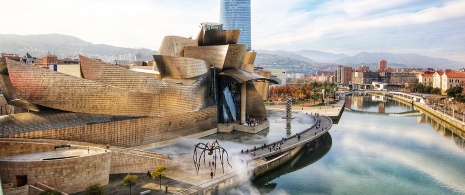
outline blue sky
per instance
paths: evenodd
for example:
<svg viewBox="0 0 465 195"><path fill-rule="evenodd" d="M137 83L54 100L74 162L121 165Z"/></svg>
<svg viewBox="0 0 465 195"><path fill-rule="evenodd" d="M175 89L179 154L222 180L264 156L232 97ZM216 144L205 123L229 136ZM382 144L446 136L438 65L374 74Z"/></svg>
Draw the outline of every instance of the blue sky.
<svg viewBox="0 0 465 195"><path fill-rule="evenodd" d="M465 61L465 0L391 0L387 1L375 0L252 0L252 48L256 49L297 51L305 49L338 53L355 54L362 51L372 52L415 53L436 57L442 57L454 60ZM71 35L93 43L100 43L124 47L158 49L163 37L167 35L190 36L201 21L219 22L219 0L136 0L132 1L122 0L18 0L12 1L0 0L3 9L0 13L3 23L0 34L42 34L55 33Z"/></svg>

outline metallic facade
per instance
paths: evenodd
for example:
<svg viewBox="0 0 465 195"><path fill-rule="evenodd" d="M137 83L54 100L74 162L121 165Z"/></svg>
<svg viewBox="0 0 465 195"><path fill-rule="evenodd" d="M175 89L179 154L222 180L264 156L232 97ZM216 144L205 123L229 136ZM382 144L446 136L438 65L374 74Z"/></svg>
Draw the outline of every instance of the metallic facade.
<svg viewBox="0 0 465 195"><path fill-rule="evenodd" d="M220 22L224 24L223 28L227 30L234 29L242 29L241 37L239 39L238 44L247 44L247 51L251 51L251 15L250 0L220 0Z"/></svg>
<svg viewBox="0 0 465 195"><path fill-rule="evenodd" d="M183 55L183 48L186 46L198 46L198 41L192 39L176 36L165 36L158 51L158 55L172 56L177 57L182 57Z"/></svg>
<svg viewBox="0 0 465 195"><path fill-rule="evenodd" d="M238 44L241 32L241 30L239 29L232 29L230 30L226 30L226 43L229 44Z"/></svg>
<svg viewBox="0 0 465 195"><path fill-rule="evenodd" d="M245 53L243 60L243 64L254 64L254 63L256 56L257 53L254 51L249 51Z"/></svg>
<svg viewBox="0 0 465 195"><path fill-rule="evenodd" d="M184 49L184 56L187 57L200 59L205 61L210 65L221 70L223 67L226 56L229 46L230 45L216 45L214 46L186 46Z"/></svg>
<svg viewBox="0 0 465 195"><path fill-rule="evenodd" d="M229 45L227 53L223 67L222 71L226 70L231 69L241 69L242 65L242 61L243 57L246 52L247 45L243 44L233 44Z"/></svg>
<svg viewBox="0 0 465 195"><path fill-rule="evenodd" d="M256 53L246 53L247 45L237 43L241 30L223 30L221 24L204 23L198 37L188 38L173 36L165 37L158 54L153 56L161 76L151 76L144 73L132 71L123 67L80 56L80 66L83 78L76 77L10 60L0 64L0 88L9 104L16 105L36 112L17 114L0 118L0 137L19 138L38 138L72 140L131 147L173 139L215 128L218 122L233 122L246 115L256 118L266 118L266 110L258 92L253 85L253 81L268 81L266 78L240 69L246 63L252 67Z"/></svg>
<svg viewBox="0 0 465 195"><path fill-rule="evenodd" d="M262 119L266 119L267 118L266 109L262 99L260 95L256 89L253 83L247 83L247 89L246 110L250 118Z"/></svg>
<svg viewBox="0 0 465 195"><path fill-rule="evenodd" d="M193 58L179 57L175 57L159 55L153 55L154 59L155 59L158 70L160 72L161 78L167 78L184 79L196 77L200 76L207 73L210 67L206 61Z"/></svg>

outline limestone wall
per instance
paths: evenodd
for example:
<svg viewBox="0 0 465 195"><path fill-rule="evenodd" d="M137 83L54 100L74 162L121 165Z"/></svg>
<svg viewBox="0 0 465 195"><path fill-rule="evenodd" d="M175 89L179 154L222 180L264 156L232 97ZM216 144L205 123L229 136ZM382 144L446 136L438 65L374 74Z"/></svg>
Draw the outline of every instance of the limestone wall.
<svg viewBox="0 0 465 195"><path fill-rule="evenodd" d="M119 152L112 152L111 159L110 173L125 173L137 171L146 171L150 170L151 171L156 169L158 165L166 167L174 166L178 164L178 162L172 162L174 161L159 158L151 157L143 155L139 155L131 153Z"/></svg>
<svg viewBox="0 0 465 195"><path fill-rule="evenodd" d="M42 152L51 151L55 148L53 144L45 143L20 142L0 141L0 149L1 147L0 153L0 157L18 155L22 154L35 153Z"/></svg>
<svg viewBox="0 0 465 195"><path fill-rule="evenodd" d="M5 194L6 195L28 195L29 193L29 187L30 186L26 185L21 187L15 188L4 189L3 191ZM1 190L0 192L1 194Z"/></svg>
<svg viewBox="0 0 465 195"><path fill-rule="evenodd" d="M15 183L15 179L17 175L26 175L28 184L32 184L39 182L49 186L52 186L66 193L72 193L84 190L87 187L98 182L102 185L108 185L109 180L111 157L111 152L106 152L93 155L85 156L77 158L62 159L58 160L18 162L8 161L0 161L0 175L3 181L7 183Z"/></svg>

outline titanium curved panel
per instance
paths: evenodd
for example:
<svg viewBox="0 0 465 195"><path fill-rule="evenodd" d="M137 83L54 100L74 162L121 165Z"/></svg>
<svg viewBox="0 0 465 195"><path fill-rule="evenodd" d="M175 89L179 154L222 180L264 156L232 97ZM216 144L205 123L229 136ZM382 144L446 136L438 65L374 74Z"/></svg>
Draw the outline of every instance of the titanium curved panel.
<svg viewBox="0 0 465 195"><path fill-rule="evenodd" d="M0 89L2 92L4 97L8 104L18 107L34 111L40 111L39 106L25 100L19 98L15 91L13 86L8 75L8 71L6 62L2 60L0 62Z"/></svg>
<svg viewBox="0 0 465 195"><path fill-rule="evenodd" d="M233 30L227 30L226 33L226 43L229 44L237 44L240 36L241 30L239 29L235 29Z"/></svg>
<svg viewBox="0 0 465 195"><path fill-rule="evenodd" d="M192 107L186 104L165 104L162 100L163 96L158 94L143 93L138 91L125 90L120 88L91 81L33 66L13 61L7 61L11 82L19 97L33 103L55 109L76 112L99 114L124 115L131 116L159 116L176 113L192 109L187 109Z"/></svg>
<svg viewBox="0 0 465 195"><path fill-rule="evenodd" d="M203 46L216 45L226 45L226 34L227 34L225 30L215 29L212 29L204 31L203 44Z"/></svg>
<svg viewBox="0 0 465 195"><path fill-rule="evenodd" d="M108 85L114 86L125 90L138 91L145 93L150 93L156 95L159 106L163 109L171 110L170 107L174 106L178 109L177 112L179 113L197 110L204 105L208 96L208 86L209 75L206 74L190 79L195 81L186 85L167 82L147 75L143 73L132 71L122 67L106 63L83 56L80 56L81 67L84 77L84 78Z"/></svg>
<svg viewBox="0 0 465 195"><path fill-rule="evenodd" d="M36 111L40 111L40 110L39 106L32 103L23 99L20 99L13 87L13 86L10 80L9 76L4 75L0 73L0 89L2 92L5 99L9 105L11 105L29 110Z"/></svg>
<svg viewBox="0 0 465 195"><path fill-rule="evenodd" d="M220 69L222 69L224 64L229 45L219 45L215 46L186 46L184 49L184 57L194 58L203 60L205 61L214 67Z"/></svg>
<svg viewBox="0 0 465 195"><path fill-rule="evenodd" d="M4 60L0 60L0 74L7 75L8 75L7 65L6 64Z"/></svg>
<svg viewBox="0 0 465 195"><path fill-rule="evenodd" d="M255 87L258 92L260 95L263 101L267 100L268 98L269 82L254 82ZM257 74L264 77L268 79L270 79L271 75L271 72L267 71L260 71L255 74Z"/></svg>
<svg viewBox="0 0 465 195"><path fill-rule="evenodd" d="M79 56L81 65L81 69L84 78L90 80L102 83L107 85L111 85L122 89L129 90L135 90L146 93L160 93L160 86L171 85L161 80L153 77L148 76L142 73L133 71L127 69L116 65L110 64L93 59L83 56Z"/></svg>
<svg viewBox="0 0 465 195"><path fill-rule="evenodd" d="M24 113L7 116L0 118L0 137L13 138L50 139L81 141L102 144L107 144L125 147L131 147L169 140L202 132L217 127L217 109L215 105L199 111L189 112L161 117L131 117L87 114L79 113Z"/></svg>
<svg viewBox="0 0 465 195"><path fill-rule="evenodd" d="M256 89L253 83L246 83L247 96L246 101L246 111L250 117L258 119L265 119L267 118L266 109L262 99L260 95Z"/></svg>
<svg viewBox="0 0 465 195"><path fill-rule="evenodd" d="M222 70L235 69L241 69L242 65L242 60L247 48L247 45L245 44L230 44L228 48L228 49L225 60L224 65Z"/></svg>
<svg viewBox="0 0 465 195"><path fill-rule="evenodd" d="M244 55L244 57L242 63L245 64L254 64L254 59L255 61L256 55L257 53L253 51L248 51L250 52L246 52Z"/></svg>
<svg viewBox="0 0 465 195"><path fill-rule="evenodd" d="M254 73L249 72L239 69L230 69L220 73L219 76L227 76L232 78L238 82L241 83L248 81L258 81L258 80L262 81L266 81L277 84L277 82L271 79L268 79L262 76L258 75Z"/></svg>
<svg viewBox="0 0 465 195"><path fill-rule="evenodd" d="M198 40L193 40L193 39L176 36L165 36L164 38L157 54L160 55L171 56L178 57L182 57L183 55L183 48L186 46L198 46Z"/></svg>
<svg viewBox="0 0 465 195"><path fill-rule="evenodd" d="M254 64L243 64L241 70L242 70L252 73L254 72Z"/></svg>
<svg viewBox="0 0 465 195"><path fill-rule="evenodd" d="M194 58L180 57L165 56L159 55L153 55L156 62L159 73L160 71L161 78L166 78L183 79L196 77L204 74L208 72L210 65L208 65L206 61Z"/></svg>

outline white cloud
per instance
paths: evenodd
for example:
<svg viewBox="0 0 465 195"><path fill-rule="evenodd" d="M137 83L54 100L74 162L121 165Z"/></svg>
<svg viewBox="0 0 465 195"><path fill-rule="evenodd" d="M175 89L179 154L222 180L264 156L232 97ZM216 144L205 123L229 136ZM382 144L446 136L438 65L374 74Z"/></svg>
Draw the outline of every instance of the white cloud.
<svg viewBox="0 0 465 195"><path fill-rule="evenodd" d="M376 35L370 35L365 32L375 29L387 29L401 27L408 29L410 25L423 24L446 21L449 26L454 26L454 20L465 21L465 1L457 0L442 2L426 2L414 0L401 0L383 1L363 0L359 1L343 0L317 1L291 0L285 1L272 0L268 1L251 1L252 15L252 48L257 49L283 49L287 50L314 49L328 50L349 53L360 50L370 51L376 43L367 41L371 38L383 36L382 31ZM194 27L205 21L219 22L219 0L192 1L180 0L159 0L155 1L145 0L134 1L114 0L84 0L78 1L62 0L45 0L41 1L27 0L16 0L2 3L8 7L0 12L0 17L6 19L2 21L4 27L0 33L9 34L36 34L55 33L71 35L93 43L100 43L126 47L158 49L163 37L168 35L191 36ZM432 51L438 48L448 48L450 44L457 44L464 41L458 35L445 31L441 33L446 37L456 36L459 40L441 45L430 45L428 49L424 46L417 51ZM457 58L463 58L463 47L455 46L456 50L441 51L444 55ZM405 42L402 35L391 41L394 47L396 42ZM361 34L368 37L362 37L365 43L361 44L353 41L359 39ZM416 48L407 48L412 51Z"/></svg>

